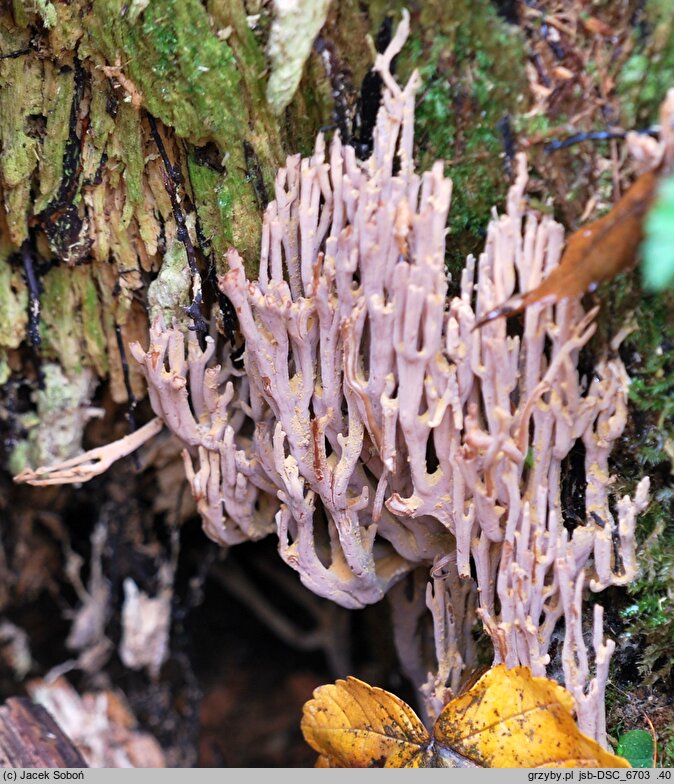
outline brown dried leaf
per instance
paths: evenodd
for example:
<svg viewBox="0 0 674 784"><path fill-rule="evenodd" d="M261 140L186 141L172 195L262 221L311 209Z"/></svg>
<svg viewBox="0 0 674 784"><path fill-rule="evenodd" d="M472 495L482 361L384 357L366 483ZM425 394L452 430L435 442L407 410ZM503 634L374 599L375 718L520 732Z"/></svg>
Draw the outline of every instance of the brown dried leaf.
<svg viewBox="0 0 674 784"><path fill-rule="evenodd" d="M579 296L634 265L637 251L643 237L643 220L654 199L658 176L657 171L649 171L639 177L618 202L607 214L576 231L569 238L559 266L536 288L525 294L517 294L488 312L475 324L476 328L499 317L515 315L534 303L550 305L572 296Z"/></svg>
<svg viewBox="0 0 674 784"><path fill-rule="evenodd" d="M607 37L611 37L616 34L613 28L598 18L592 16L585 18L581 17L581 21L586 30L590 33Z"/></svg>

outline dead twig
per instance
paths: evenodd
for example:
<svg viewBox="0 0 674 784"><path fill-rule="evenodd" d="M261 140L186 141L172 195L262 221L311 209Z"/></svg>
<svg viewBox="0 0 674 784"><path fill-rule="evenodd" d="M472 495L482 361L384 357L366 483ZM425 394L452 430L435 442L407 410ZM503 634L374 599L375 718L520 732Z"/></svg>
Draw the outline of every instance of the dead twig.
<svg viewBox="0 0 674 784"><path fill-rule="evenodd" d="M47 467L43 466L36 469L27 468L14 477L14 482L39 486L80 483L88 481L94 477L103 473L116 461L129 455L161 431L164 425L160 418L156 417L142 427L130 434L112 443L96 448L70 459Z"/></svg>

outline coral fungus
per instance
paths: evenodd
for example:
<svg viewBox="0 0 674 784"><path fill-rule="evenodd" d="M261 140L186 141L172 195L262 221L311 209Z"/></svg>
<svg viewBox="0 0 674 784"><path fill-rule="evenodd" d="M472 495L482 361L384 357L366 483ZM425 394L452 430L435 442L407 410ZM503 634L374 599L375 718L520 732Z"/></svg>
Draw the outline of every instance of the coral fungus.
<svg viewBox="0 0 674 784"><path fill-rule="evenodd" d="M245 344L245 373L234 369L227 344L209 337L204 351L193 334L155 320L147 352L136 344L130 349L145 371L154 412L183 443L187 475L209 536L224 546L278 532L280 556L313 592L355 609L389 596L401 664L423 693L428 717L436 716L468 666L475 664L473 629L479 617L493 640L496 662L528 665L536 676L545 674L554 630L564 621L564 681L575 697L581 729L605 744L602 703L613 642L603 640L601 607L595 606L592 666L583 636L581 611L584 593L630 582L635 575L635 518L648 502L648 478L611 510L608 454L625 427L628 378L619 357L606 355L587 378L578 371L578 355L594 332L594 310L585 313L577 299L528 308L517 336L502 319L473 330L482 316L516 292L531 290L558 265L564 241L561 225L527 207L527 161L520 155L504 214L491 217L484 253L469 259L452 297L444 262L452 185L439 162L421 176L414 169L413 136L416 73L403 89L392 78L389 65L405 41L409 24L405 16L393 40L374 65L386 85L370 159L362 162L336 135L328 148L320 135L311 158L290 157L276 177L275 199L265 210L259 279L248 280L239 254L231 249L220 285L235 307ZM581 442L585 453L585 518L564 526L560 486L565 457ZM429 608L437 662L425 660L417 624ZM407 574L418 590L401 589Z"/></svg>

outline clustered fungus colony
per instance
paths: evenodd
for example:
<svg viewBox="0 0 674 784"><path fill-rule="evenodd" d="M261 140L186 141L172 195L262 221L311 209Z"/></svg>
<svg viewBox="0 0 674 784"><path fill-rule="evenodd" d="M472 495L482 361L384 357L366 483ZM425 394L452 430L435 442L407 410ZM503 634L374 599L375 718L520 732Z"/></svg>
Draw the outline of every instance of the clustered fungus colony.
<svg viewBox="0 0 674 784"><path fill-rule="evenodd" d="M648 478L642 479L633 495L610 504L609 454L626 425L627 374L617 354L600 359L590 377L580 376L577 357L593 334L596 309L586 313L576 299L527 308L518 336L503 318L473 329L482 316L517 291L529 291L558 264L564 241L562 226L526 207L527 164L521 155L504 214L492 216L483 253L469 258L453 295L444 263L452 185L439 162L421 176L414 170L413 137L416 73L402 89L388 68L408 34L405 17L394 38L375 63L385 87L370 159L362 162L336 135L328 148L320 135L311 158L290 157L275 179L275 200L265 209L259 280L247 280L240 255L231 249L219 285L235 307L245 345L245 370L235 368L227 341L209 336L203 351L193 331L155 320L148 350L133 344L130 351L144 369L151 403L157 416L148 433L164 425L183 442L185 470L208 536L224 546L277 534L280 555L311 591L348 608L359 608L388 596L401 666L423 694L426 717L434 718L476 658L474 631L479 620L493 641L495 662L529 665L535 675L545 675L554 633L564 623L562 660L565 684L575 698L580 729L605 745L604 692L614 643L603 638L601 605L595 604L591 656L581 614L586 593L628 583L635 577L635 519L648 503ZM560 489L563 461L578 442L584 445L586 517L569 530L563 522ZM430 617L435 661L428 663L420 627Z"/></svg>

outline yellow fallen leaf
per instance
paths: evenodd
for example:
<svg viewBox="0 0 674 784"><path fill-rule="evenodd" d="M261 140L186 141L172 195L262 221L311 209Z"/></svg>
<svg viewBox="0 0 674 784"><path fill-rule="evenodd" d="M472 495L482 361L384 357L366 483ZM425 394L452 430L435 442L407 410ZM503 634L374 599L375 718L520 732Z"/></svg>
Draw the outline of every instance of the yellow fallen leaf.
<svg viewBox="0 0 674 784"><path fill-rule="evenodd" d="M431 736L411 708L396 696L351 677L317 689L312 700L305 703L302 727L305 740L320 754L317 767L409 767L420 768L455 767L629 767L627 761L603 750L597 743L580 732L573 717L573 698L563 687L551 680L533 676L528 668L518 667L508 670L502 664L490 670L468 691L447 704L437 720Z"/></svg>
<svg viewBox="0 0 674 784"><path fill-rule="evenodd" d="M429 733L414 712L406 703L387 691L369 685L353 677L314 690L314 699L305 704L301 726L306 742L321 755L320 762L322 767L384 767L392 757L399 762L395 767L401 767L430 741Z"/></svg>
<svg viewBox="0 0 674 784"><path fill-rule="evenodd" d="M445 745L487 767L630 767L625 760L607 752L597 743L579 731L573 716L574 701L568 691L554 681L533 675L527 667L517 667L509 670L499 664L486 673L469 691L450 702L442 711L436 722L433 733L436 742Z"/></svg>

